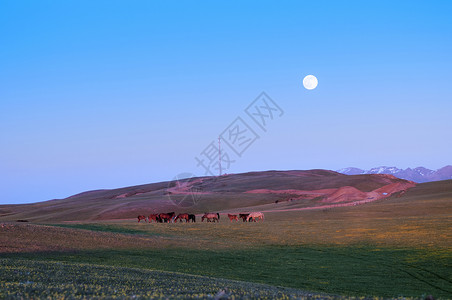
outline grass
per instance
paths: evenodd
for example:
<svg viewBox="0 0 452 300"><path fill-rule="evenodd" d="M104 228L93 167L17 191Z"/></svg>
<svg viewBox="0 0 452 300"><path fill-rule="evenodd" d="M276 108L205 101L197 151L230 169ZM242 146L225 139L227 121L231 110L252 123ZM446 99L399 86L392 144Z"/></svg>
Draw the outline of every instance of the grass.
<svg viewBox="0 0 452 300"><path fill-rule="evenodd" d="M109 266L100 266L89 264L75 263L48 262L11 259L0 259L0 299L94 299L98 298L119 299L129 298L134 299L185 299L189 298L200 299L213 299L219 296L223 290L229 298L291 299L311 296L310 294L298 290L244 282L167 272ZM327 295L319 295L324 299L333 298Z"/></svg>
<svg viewBox="0 0 452 300"><path fill-rule="evenodd" d="M437 299L452 299L452 256L451 181L419 185L400 198L392 198L360 206L310 211L298 211L279 213L266 213L264 223L231 223L222 216L220 223L159 224L137 223L136 219L41 225L10 223L0 231L0 282L1 298L20 298L19 292L27 292L33 298L57 298L66 295L89 298L122 296L161 297L168 295L172 298L182 297L208 298L224 286L213 285L215 280L238 280L247 282L232 293L240 298L266 297L304 295L300 290L339 295L365 297L407 297L422 298L432 293ZM172 286L166 285L169 274L208 276L216 279L210 282L200 278L201 289L193 281L172 281ZM156 278L156 294L148 294L145 285L152 286L153 278L160 272L164 274L162 283ZM273 286L282 286L296 290L281 293ZM64 273L44 272L61 265ZM34 280L28 279L35 274L40 278ZM115 280L109 282L109 271ZM258 286L254 284L266 284L274 287ZM48 278L49 290L44 289ZM78 278L71 273L81 272ZM111 286L119 287L115 293Z"/></svg>
<svg viewBox="0 0 452 300"><path fill-rule="evenodd" d="M319 211L280 213L268 213L263 223L232 223L222 218L220 223L195 223L159 224L138 223L134 220L71 224L57 224L49 226L30 224L15 224L0 236L6 244L19 235L19 243L35 238L30 244L46 241L46 251L37 250L21 253L0 254L0 258L21 261L41 261L121 268L137 268L145 271L156 270L231 279L338 295L381 297L421 297L428 294L445 299L452 298L452 256L450 235L451 221L444 209L439 213L426 216L414 216L416 212L404 212L396 218L390 218L391 208L402 204L398 202L375 204L361 207ZM64 240L66 248L53 251L52 245L62 245Z"/></svg>
<svg viewBox="0 0 452 300"><path fill-rule="evenodd" d="M350 245L372 245L393 248L405 247L422 248L451 248L452 232L448 229L452 228L452 220L448 214L415 216L400 216L393 218L387 215L385 211L390 211L391 207L383 207L381 214L376 211L379 206L370 206L366 208L339 208L332 211L315 211L276 213L266 213L264 223L231 223L222 216L219 223L200 223L156 224L136 223L136 221L120 221L103 223L84 224L80 226L94 226L103 231L110 230L110 226L117 226L126 233L127 229L132 232L136 230L143 234L168 237L175 239L188 239L194 241L187 246L192 248L198 243L204 247L213 248L243 248L278 245L290 246L305 245L345 246Z"/></svg>
<svg viewBox="0 0 452 300"><path fill-rule="evenodd" d="M81 223L77 224L46 224L52 226L56 226L66 228L82 229L87 230L99 232L119 233L124 234L142 234L149 235L162 236L162 234L152 233L143 229L144 228L136 227L132 228L113 224L91 223L86 223L84 224Z"/></svg>
<svg viewBox="0 0 452 300"><path fill-rule="evenodd" d="M320 292L343 295L381 297L420 297L426 294L432 294L440 298L448 298L452 297L451 257L450 252L433 252L426 250L378 248L370 247L280 247L274 246L255 249L221 250L157 249L149 250L112 250L22 254L1 255L5 258L19 260L62 262L76 264L104 265L119 268L138 268L146 270L160 270L254 282Z"/></svg>

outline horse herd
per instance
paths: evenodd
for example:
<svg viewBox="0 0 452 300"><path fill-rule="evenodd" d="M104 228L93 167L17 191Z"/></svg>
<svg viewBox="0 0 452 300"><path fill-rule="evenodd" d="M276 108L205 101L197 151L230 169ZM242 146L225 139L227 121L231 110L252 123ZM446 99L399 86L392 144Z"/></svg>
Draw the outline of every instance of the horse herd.
<svg viewBox="0 0 452 300"><path fill-rule="evenodd" d="M175 212L165 213L151 214L147 217L144 215L138 215L138 223L143 220L150 223L154 222L157 223L175 223L178 221L182 223L184 219L186 223L190 222L196 222L196 217L194 214L182 213L176 216ZM229 219L232 223L234 221L238 222L240 218L244 222L249 222L264 221L264 214L261 212L251 212L251 213L227 214ZM205 219L207 223L208 222L219 222L220 218L220 213L205 213L201 218L201 222L204 222Z"/></svg>

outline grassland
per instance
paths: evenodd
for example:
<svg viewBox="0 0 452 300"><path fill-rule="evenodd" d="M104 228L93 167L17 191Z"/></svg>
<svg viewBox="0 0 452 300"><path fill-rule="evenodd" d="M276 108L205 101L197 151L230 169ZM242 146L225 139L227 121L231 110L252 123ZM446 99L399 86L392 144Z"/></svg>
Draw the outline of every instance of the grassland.
<svg viewBox="0 0 452 300"><path fill-rule="evenodd" d="M377 297L422 297L422 295L432 294L441 298L450 298L450 253L438 251L432 252L423 250L361 247L318 247L308 246L290 247L275 246L252 249L219 250L166 249L140 250L107 250L26 254L16 255L9 254L2 256L15 262L19 261L26 266L25 261L36 262L62 262L76 265L109 266L119 269L112 271L112 276L122 276L121 272L133 268L147 270L162 270L187 274L193 274L218 278L222 278L296 288L304 290L342 295ZM65 273L60 273L62 282L71 282ZM23 276L20 281L33 281L30 276ZM88 281L91 273L84 274ZM97 281L99 277L93 276L92 281ZM33 273L43 271L34 269ZM221 287L231 289L228 285ZM156 289L161 288L157 284Z"/></svg>
<svg viewBox="0 0 452 300"><path fill-rule="evenodd" d="M8 259L0 259L1 266L0 271L0 299L34 299L38 298L55 299L99 299L103 298L116 299L181 299L194 298L198 299L231 298L231 297L248 299L252 298L267 299L289 299L313 297L313 294L294 289L215 278L170 272L108 266L99 266L90 264ZM325 299L335 297L326 295L316 295Z"/></svg>
<svg viewBox="0 0 452 300"><path fill-rule="evenodd" d="M398 298L405 297L422 298L430 294L439 299L452 299L452 206L451 181L418 185L399 198L394 197L363 205L330 209L267 213L263 223L232 223L222 217L220 223L159 224L137 223L135 219L123 220L67 222L40 224L4 223L0 236L0 266L2 297L21 297L18 291L39 297L73 295L84 297L166 297L179 297L210 298L224 288L230 289L228 295L238 298L288 298L348 296ZM59 273L44 271L62 265ZM174 278L173 285L167 285L168 278ZM43 288L48 279L48 289ZM119 287L115 291L111 286Z"/></svg>

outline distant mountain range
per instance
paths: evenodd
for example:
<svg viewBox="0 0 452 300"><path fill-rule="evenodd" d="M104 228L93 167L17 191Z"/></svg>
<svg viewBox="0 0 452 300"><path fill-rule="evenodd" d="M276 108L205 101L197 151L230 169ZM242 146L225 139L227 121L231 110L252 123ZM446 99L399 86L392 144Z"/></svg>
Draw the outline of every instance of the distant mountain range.
<svg viewBox="0 0 452 300"><path fill-rule="evenodd" d="M444 167L437 170L431 170L424 167L418 167L413 169L409 168L405 169L400 169L396 167L388 167L384 166L373 168L369 170L365 170L353 167L346 168L338 170L336 172L348 175L371 174L389 174L399 178L408 180L413 181L419 183L452 179L452 166L450 165Z"/></svg>

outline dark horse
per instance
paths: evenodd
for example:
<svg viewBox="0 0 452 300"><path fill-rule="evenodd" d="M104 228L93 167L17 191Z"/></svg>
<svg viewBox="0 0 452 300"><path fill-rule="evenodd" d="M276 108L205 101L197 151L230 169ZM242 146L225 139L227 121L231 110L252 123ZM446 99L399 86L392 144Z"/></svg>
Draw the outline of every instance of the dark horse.
<svg viewBox="0 0 452 300"><path fill-rule="evenodd" d="M244 221L242 222L246 222L249 215L249 213L241 213L239 214L239 218L240 218Z"/></svg>
<svg viewBox="0 0 452 300"><path fill-rule="evenodd" d="M143 221L147 222L146 217L147 216L141 215L140 215L136 218L138 218L138 224L141 220L145 220Z"/></svg>
<svg viewBox="0 0 452 300"><path fill-rule="evenodd" d="M187 222L189 222L191 219L192 222L196 222L196 216L193 214L188 214L188 218L189 218Z"/></svg>
<svg viewBox="0 0 452 300"><path fill-rule="evenodd" d="M177 220L180 220L181 223L184 219L187 223L191 221L194 222L196 222L196 216L193 214L189 214L185 213L183 214L179 214L174 220L174 221L176 224Z"/></svg>

